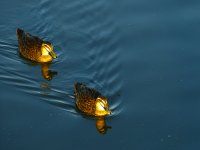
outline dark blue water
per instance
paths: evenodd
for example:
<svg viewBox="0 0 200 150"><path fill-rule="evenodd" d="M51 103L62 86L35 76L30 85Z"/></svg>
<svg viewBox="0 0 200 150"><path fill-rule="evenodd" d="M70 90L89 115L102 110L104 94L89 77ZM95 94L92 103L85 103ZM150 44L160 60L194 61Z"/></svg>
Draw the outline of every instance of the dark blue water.
<svg viewBox="0 0 200 150"><path fill-rule="evenodd" d="M68 0L64 1L40 0L25 1L21 0L1 0L0 5L0 92L1 96L0 101L0 150L26 149L30 150L57 149L61 150L70 149L110 149L161 150L198 150L200 146L199 142L200 138L199 100L200 78L200 58L199 44L200 34L200 2L194 0L190 1L160 1L156 0L150 1L144 0L108 1L104 0L98 1L88 0L76 1ZM73 94L73 84L78 81L83 82L97 89L107 97L113 114L105 119L106 125L113 127L107 130L106 134L101 134L96 128L96 120L82 115L76 111ZM18 27L53 43L58 58L49 66L50 70L57 73L50 80L46 80L42 73L43 66L39 64L34 64L20 57L15 32Z"/></svg>

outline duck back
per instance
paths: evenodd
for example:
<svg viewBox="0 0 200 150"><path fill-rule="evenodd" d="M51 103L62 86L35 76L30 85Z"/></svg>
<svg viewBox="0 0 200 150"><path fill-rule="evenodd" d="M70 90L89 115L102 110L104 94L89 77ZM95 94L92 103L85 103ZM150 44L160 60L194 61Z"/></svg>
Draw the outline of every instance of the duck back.
<svg viewBox="0 0 200 150"><path fill-rule="evenodd" d="M85 84L79 83L75 83L75 94L77 97L77 98L81 100L90 99L96 100L97 97L101 95L101 93L100 93L94 89L90 88L88 88Z"/></svg>
<svg viewBox="0 0 200 150"><path fill-rule="evenodd" d="M96 98L100 95L101 95L100 93L91 88L89 88L85 85L81 83L75 83L75 87L74 85L75 91L76 105L80 111L81 111L89 115L95 115L96 107Z"/></svg>
<svg viewBox="0 0 200 150"><path fill-rule="evenodd" d="M30 35L32 34L26 33L21 29L18 28L16 32L18 40L19 47L20 53L22 56L33 61L37 61L38 59L41 55L41 46L43 41L37 37L35 36Z"/></svg>

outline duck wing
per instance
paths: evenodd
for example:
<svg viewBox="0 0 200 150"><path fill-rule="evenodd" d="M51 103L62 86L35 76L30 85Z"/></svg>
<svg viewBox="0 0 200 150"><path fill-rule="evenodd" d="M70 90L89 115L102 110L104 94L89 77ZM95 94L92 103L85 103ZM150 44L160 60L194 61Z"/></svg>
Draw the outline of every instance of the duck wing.
<svg viewBox="0 0 200 150"><path fill-rule="evenodd" d="M23 56L32 60L37 60L37 57L41 55L41 46L43 42L44 41L39 38L35 36L33 36L29 33L27 33L23 30L18 28L16 32L18 39L18 40L20 51Z"/></svg>
<svg viewBox="0 0 200 150"><path fill-rule="evenodd" d="M29 33L27 33L23 30L18 28L17 31L18 40L20 45L27 49L40 49L40 48L42 44L43 40L42 40L39 38L35 36L33 36Z"/></svg>
<svg viewBox="0 0 200 150"><path fill-rule="evenodd" d="M97 97L101 95L101 93L100 93L94 89L92 88L87 87L85 84L79 83L75 83L75 94L76 98L78 98L80 100L89 100L87 99L92 100L96 100Z"/></svg>

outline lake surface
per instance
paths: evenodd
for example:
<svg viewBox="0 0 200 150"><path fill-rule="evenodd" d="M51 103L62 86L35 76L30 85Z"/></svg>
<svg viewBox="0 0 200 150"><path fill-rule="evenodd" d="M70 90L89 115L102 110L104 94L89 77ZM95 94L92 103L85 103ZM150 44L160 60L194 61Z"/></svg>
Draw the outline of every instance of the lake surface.
<svg viewBox="0 0 200 150"><path fill-rule="evenodd" d="M57 1L49 0L18 0L14 1L8 0L0 0L0 7L0 92L1 96L0 101L0 150L7 150L19 149L38 150L94 149L98 150L106 149L159 150L200 150L200 119L199 115L200 111L200 66L200 2L196 0L186 1L132 0L121 1L117 0L105 1L84 0L80 1L64 0ZM80 114L76 109L74 101L74 91L73 87L75 82L83 82L99 91L108 98L112 115L105 118L105 122L108 128L103 135L96 127L97 120ZM35 64L22 58L18 52L18 45L15 32L18 27L45 40L51 41L55 48L55 53L59 56L48 67L53 73L51 80L47 80L42 73L43 68L42 64Z"/></svg>

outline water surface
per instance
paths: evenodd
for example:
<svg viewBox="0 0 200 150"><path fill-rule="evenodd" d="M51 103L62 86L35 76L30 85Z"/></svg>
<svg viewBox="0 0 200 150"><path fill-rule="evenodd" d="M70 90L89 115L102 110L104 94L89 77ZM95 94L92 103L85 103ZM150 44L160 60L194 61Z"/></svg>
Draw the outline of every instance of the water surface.
<svg viewBox="0 0 200 150"><path fill-rule="evenodd" d="M0 91L1 95L0 104L1 123L0 128L0 150L23 149L47 149L51 150L80 149L129 149L144 150L148 149L176 150L199 149L200 132L199 106L199 91L200 87L199 80L200 73L199 69L200 63L199 57L200 21L200 2L194 0L190 1L160 1L156 0L150 1L144 0L108 1L104 0L98 1L89 0L75 1L69 0L65 1L39 0L26 1L20 0L13 1L9 0L1 0L0 5ZM96 128L96 120L82 115L76 111L73 93L73 86L74 82L83 82L96 89L109 98L109 103L113 114L105 119L107 126L113 127L107 130L106 134L101 134ZM42 73L42 65L32 63L20 57L15 32L18 27L53 43L58 59L54 60L49 67L51 71L56 73L51 80L46 80Z"/></svg>

